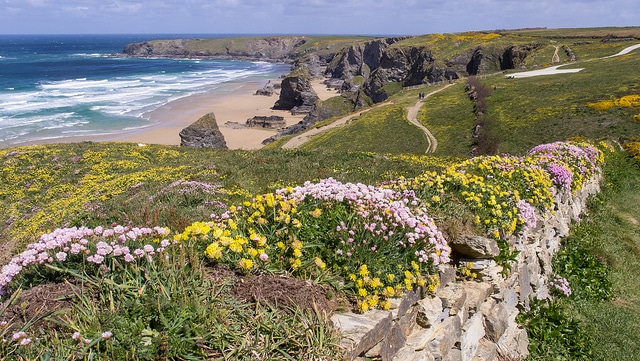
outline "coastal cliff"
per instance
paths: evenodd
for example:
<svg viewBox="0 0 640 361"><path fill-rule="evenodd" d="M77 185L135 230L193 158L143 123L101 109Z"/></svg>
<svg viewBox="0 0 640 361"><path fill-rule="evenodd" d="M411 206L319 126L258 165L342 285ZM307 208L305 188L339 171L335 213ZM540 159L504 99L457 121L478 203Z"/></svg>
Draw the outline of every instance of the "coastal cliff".
<svg viewBox="0 0 640 361"><path fill-rule="evenodd" d="M129 44L122 50L125 56L142 57L209 58L284 62L292 65L291 72L282 79L279 97L273 108L307 115L300 123L282 130L262 143L267 144L282 136L298 133L318 122L347 111L351 112L368 105L384 101L404 87L454 80L463 77L523 67L527 60L542 46L527 39L508 39L493 43L491 39L504 37L495 33L480 33L473 35L438 35L432 39L428 37L397 37L373 38L285 36L160 40ZM311 86L311 80L320 77L328 78L326 83L343 93L338 106L322 106Z"/></svg>
<svg viewBox="0 0 640 361"><path fill-rule="evenodd" d="M275 36L273 37L237 37L229 38L195 39L156 40L129 44L123 50L123 55L135 57L163 57L186 58L221 58L289 62L293 61L295 57L295 49L307 42L304 36Z"/></svg>

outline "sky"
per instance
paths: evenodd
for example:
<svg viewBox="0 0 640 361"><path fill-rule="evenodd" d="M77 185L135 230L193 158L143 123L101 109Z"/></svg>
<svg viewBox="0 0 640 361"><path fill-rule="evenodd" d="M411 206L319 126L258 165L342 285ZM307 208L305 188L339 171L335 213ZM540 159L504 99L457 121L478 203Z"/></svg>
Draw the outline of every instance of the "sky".
<svg viewBox="0 0 640 361"><path fill-rule="evenodd" d="M533 27L564 28L617 26L640 26L640 1L635 0L253 0L0 0L0 34L256 34L282 34L393 35L417 35L435 33L451 33L481 30L512 29Z"/></svg>

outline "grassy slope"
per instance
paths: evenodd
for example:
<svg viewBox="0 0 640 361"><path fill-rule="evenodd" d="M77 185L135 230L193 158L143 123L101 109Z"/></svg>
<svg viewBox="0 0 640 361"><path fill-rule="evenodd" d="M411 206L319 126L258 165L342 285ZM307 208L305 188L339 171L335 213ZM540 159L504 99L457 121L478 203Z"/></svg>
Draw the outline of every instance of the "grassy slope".
<svg viewBox="0 0 640 361"><path fill-rule="evenodd" d="M593 360L636 360L640 352L640 345L637 341L637 337L640 333L640 325L636 322L640 317L640 275L637 270L640 266L640 227L638 223L640 219L640 168L637 162L619 155L610 159L605 174L606 181L602 188L602 192L590 205L589 217L572 230L571 237L593 252L602 260L611 266L611 279L613 283L614 297L612 301L600 302L590 301L572 302L570 314L580 320L587 333L595 340Z"/></svg>
<svg viewBox="0 0 640 361"><path fill-rule="evenodd" d="M181 179L215 184L226 192L216 194L215 199L235 203L249 195L285 186L328 177L373 184L400 176L413 177L428 168L437 168L438 159L424 156L408 156L424 148L422 135L407 122L402 108L416 100L421 89L404 92L393 97L396 105L380 109L377 117L364 117L307 145L308 149L286 151L275 149L252 152L200 150L153 146L140 148L132 144L97 144L87 143L0 150L2 164L0 242L27 242L48 229L64 225L96 225L114 222L164 223L178 230L197 219L206 219L212 209L199 206L210 199L193 198L177 192L153 201L148 196L158 195L173 181ZM636 71L640 55L637 51L625 57L577 63L585 71L575 74L523 79L507 79L498 74L482 80L497 89L489 99L490 115L497 119L503 136L501 151L522 153L533 145L574 136L621 139L640 134L640 124L630 120L637 108L615 108L602 112L586 107L586 103L640 92L640 74ZM635 321L640 317L640 280L637 275L640 258L640 239L638 235L640 171L636 164L619 159L607 176L603 195L592 205L590 217L572 233L613 267L612 277L617 298L607 303L574 303L572 313L584 321L585 328L596 340L595 357L604 360L615 354L617 359L632 360L639 353L636 336L640 331ZM434 134L439 141L438 155L467 157L473 120L472 108L461 83L429 98L418 117ZM602 43L581 39L587 44L576 44L578 38L555 40L570 43L578 58L610 55L635 42ZM545 62L552 52L545 48L531 64ZM525 32L527 37L541 36L536 31ZM378 155L374 153L393 153L397 156ZM364 126L368 120L377 126ZM356 153L352 150L363 150L371 153ZM546 38L548 31L540 31Z"/></svg>

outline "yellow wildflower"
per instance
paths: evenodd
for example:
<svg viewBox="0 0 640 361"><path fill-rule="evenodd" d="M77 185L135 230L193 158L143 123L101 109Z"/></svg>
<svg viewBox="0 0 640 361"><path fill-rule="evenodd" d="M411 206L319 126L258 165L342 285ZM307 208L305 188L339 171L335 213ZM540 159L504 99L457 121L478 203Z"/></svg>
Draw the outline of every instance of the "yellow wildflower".
<svg viewBox="0 0 640 361"><path fill-rule="evenodd" d="M367 276L369 275L369 271L366 264L364 264L359 267L359 274L363 277Z"/></svg>
<svg viewBox="0 0 640 361"><path fill-rule="evenodd" d="M318 267L322 270L325 270L326 268L326 263L322 261L323 260L319 257L315 257L314 261L317 267Z"/></svg>
<svg viewBox="0 0 640 361"><path fill-rule="evenodd" d="M253 266L253 261L249 259L241 258L241 260L239 262L239 267L244 270L250 270Z"/></svg>
<svg viewBox="0 0 640 361"><path fill-rule="evenodd" d="M322 215L322 211L321 209L316 207L313 211L309 211L309 214L314 218L318 218Z"/></svg>
<svg viewBox="0 0 640 361"><path fill-rule="evenodd" d="M215 243L211 243L206 249L205 252L208 257L214 259L220 259L222 256L222 252L217 242L213 242Z"/></svg>

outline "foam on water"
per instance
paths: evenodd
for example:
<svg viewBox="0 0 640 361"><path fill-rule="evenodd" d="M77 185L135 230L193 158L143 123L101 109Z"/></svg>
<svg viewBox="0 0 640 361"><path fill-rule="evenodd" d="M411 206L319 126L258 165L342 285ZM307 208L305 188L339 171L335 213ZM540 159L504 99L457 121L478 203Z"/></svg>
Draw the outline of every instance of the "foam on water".
<svg viewBox="0 0 640 361"><path fill-rule="evenodd" d="M1 58L6 65L0 68L0 148L19 143L81 134L86 135L111 134L119 131L149 127L148 120L141 118L144 114L171 101L194 94L207 92L226 91L233 82L260 80L276 77L286 72L289 66L262 62L223 61L219 60L145 59L117 58L103 55L119 52L120 48L100 53L90 50L78 51L84 44L80 41L66 51L58 50L52 54L33 52L23 54L16 50L10 57L17 59ZM15 44L17 50L22 44ZM52 69L48 73L42 69ZM7 52L2 48L4 57Z"/></svg>

